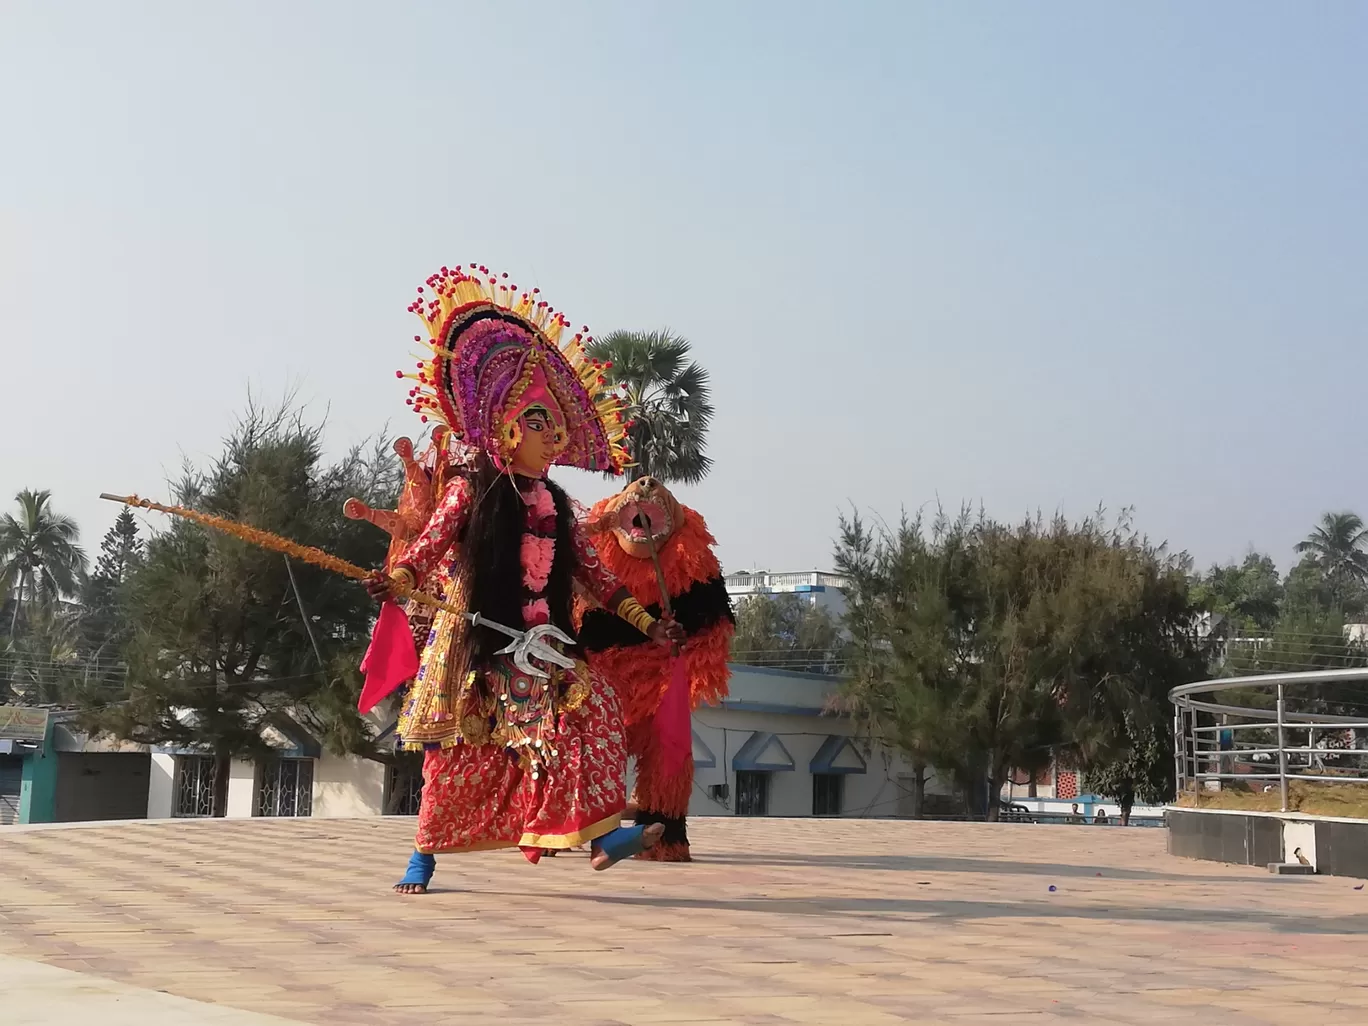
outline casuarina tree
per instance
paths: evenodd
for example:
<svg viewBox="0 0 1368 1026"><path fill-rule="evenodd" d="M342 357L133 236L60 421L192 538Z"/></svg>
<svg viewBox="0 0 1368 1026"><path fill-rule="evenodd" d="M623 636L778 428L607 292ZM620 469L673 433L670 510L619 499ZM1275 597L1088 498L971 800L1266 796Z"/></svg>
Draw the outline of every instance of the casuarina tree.
<svg viewBox="0 0 1368 1026"><path fill-rule="evenodd" d="M98 674L104 666L119 666L121 649L131 636L131 626L127 620L124 600L126 587L141 561L143 548L137 520L130 509L123 508L102 540L95 568L86 581L81 593L80 630L84 659L92 672Z"/></svg>
<svg viewBox="0 0 1368 1026"><path fill-rule="evenodd" d="M334 751L373 754L370 731L355 711L359 664L375 609L364 590L355 583L182 520L170 520L146 542L145 551L121 590L122 614L131 631L119 654L128 669L119 686L97 680L80 695L87 725L136 742L195 746L225 758L263 751L262 729L285 714L303 723ZM397 492L396 465L383 446L350 451L335 463L324 460L319 428L293 409L262 410L252 407L226 441L222 455L207 468L188 467L174 497L178 503L284 535L362 565L380 566L389 539L370 525L343 517L343 500L352 495L379 506L391 502Z"/></svg>

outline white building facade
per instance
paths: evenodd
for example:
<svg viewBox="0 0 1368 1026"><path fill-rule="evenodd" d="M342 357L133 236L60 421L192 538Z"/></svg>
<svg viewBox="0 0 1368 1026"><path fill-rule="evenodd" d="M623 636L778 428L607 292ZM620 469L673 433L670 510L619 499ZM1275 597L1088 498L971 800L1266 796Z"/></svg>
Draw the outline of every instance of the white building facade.
<svg viewBox="0 0 1368 1026"><path fill-rule="evenodd" d="M912 783L910 767L894 752L856 739L850 718L826 713L840 683L832 677L777 669L733 665L729 696L718 706L701 707L693 716L695 787L689 811L691 816L839 816L881 818L912 815ZM933 777L927 792L942 793L946 790Z"/></svg>
<svg viewBox="0 0 1368 1026"><path fill-rule="evenodd" d="M699 708L692 720L695 784L690 816L844 816L876 818L911 815L912 786L909 767L894 753L859 742L848 717L825 714L839 684L833 677L748 666L733 666L729 697L719 705ZM267 759L231 760L225 780L215 772L215 759L192 750L156 749L151 752L146 806L148 818L286 816L349 817L416 813L421 788L417 756L398 769L373 760L327 753L299 725L283 721L262 735L275 752ZM941 792L939 781L931 780L928 793ZM380 734L392 736L393 724L387 724Z"/></svg>
<svg viewBox="0 0 1368 1026"><path fill-rule="evenodd" d="M842 616L846 609L845 593L850 582L844 576L817 570L776 573L755 570L734 572L725 576L726 588L734 603L754 595L772 596L790 594L816 607L825 609L835 618Z"/></svg>

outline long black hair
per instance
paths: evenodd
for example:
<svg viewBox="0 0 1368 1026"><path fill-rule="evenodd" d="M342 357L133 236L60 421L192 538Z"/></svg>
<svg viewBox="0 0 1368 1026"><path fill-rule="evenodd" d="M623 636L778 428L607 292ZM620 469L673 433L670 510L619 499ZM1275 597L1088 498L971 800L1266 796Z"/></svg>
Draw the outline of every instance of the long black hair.
<svg viewBox="0 0 1368 1026"><path fill-rule="evenodd" d="M524 628L522 606L533 597L522 585L521 546L528 511L512 475L498 470L487 456L481 453L470 476L475 503L460 546L459 569L467 583L467 609L513 628ZM573 637L572 604L573 580L578 569L573 533L574 514L566 493L553 482L545 480L556 507L555 553L546 591L551 622ZM467 665L474 670L489 666L496 651L508 644L511 639L485 626L467 632Z"/></svg>

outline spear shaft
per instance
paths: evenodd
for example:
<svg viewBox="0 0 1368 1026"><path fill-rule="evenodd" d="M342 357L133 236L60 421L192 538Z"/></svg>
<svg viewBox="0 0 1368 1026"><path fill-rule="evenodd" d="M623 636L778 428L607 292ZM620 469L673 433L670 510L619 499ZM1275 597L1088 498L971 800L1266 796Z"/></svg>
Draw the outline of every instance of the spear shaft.
<svg viewBox="0 0 1368 1026"><path fill-rule="evenodd" d="M134 495L120 496L102 492L101 499L120 503L127 506L149 509L184 518L247 542L358 581L364 581L372 576L372 572L313 546L306 546L279 535L226 518L204 513L181 506L166 505ZM432 608L445 610L460 615L466 615L465 611L421 591L413 590L399 594L398 598L409 599Z"/></svg>

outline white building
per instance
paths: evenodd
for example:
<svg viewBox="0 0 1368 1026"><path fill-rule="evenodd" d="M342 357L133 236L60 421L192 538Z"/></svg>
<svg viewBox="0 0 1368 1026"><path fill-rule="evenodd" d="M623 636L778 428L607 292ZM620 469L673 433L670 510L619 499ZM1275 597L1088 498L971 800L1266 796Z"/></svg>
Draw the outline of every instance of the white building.
<svg viewBox="0 0 1368 1026"><path fill-rule="evenodd" d="M407 772L367 758L329 754L301 725L282 716L261 735L273 752L266 758L230 760L226 780L217 775L215 758L190 748L159 747L152 750L147 802L147 818L209 817L219 815L229 818L290 816L347 817L379 815L388 810L416 813L419 756L413 758ZM383 734L393 733L392 724Z"/></svg>
<svg viewBox="0 0 1368 1026"><path fill-rule="evenodd" d="M778 573L754 570L734 572L725 576L726 589L734 602L755 595L769 595L792 594L818 608L826 609L837 619L846 611L845 591L850 585L845 576L815 570Z"/></svg>
<svg viewBox="0 0 1368 1026"><path fill-rule="evenodd" d="M854 737L849 717L826 714L839 683L831 677L776 669L733 665L729 695L720 706L701 707L693 716L695 787L690 816L728 815L893 817L912 815L910 767L896 754L880 747L869 748ZM949 793L934 777L926 789L933 794Z"/></svg>

